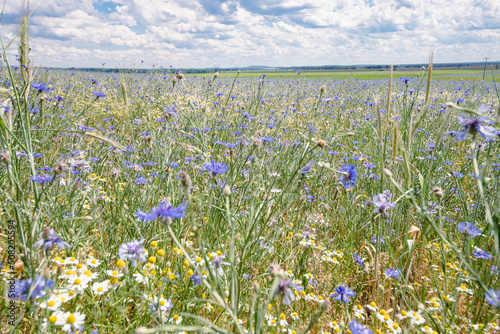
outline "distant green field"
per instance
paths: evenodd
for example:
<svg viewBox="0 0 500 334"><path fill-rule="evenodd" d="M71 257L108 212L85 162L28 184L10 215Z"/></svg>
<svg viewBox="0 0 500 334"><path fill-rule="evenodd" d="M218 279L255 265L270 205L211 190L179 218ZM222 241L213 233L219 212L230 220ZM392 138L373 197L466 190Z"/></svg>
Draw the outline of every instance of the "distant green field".
<svg viewBox="0 0 500 334"><path fill-rule="evenodd" d="M292 79L296 78L307 79L330 78L335 79L348 79L350 78L362 80L367 80L386 79L390 77L390 71L319 71L303 72L299 75L295 72L268 72L264 71L260 72L250 72L242 71L238 77L256 78L265 74L266 78L281 78ZM433 79L452 80L468 79L477 80L482 79L482 71L478 70L433 70ZM394 71L393 76L394 78L407 77L412 77L416 78L419 74L423 75L425 71ZM220 72L220 77L232 78L236 76L237 72ZM486 79L492 81L493 77L492 77L491 71L486 73ZM494 71L495 77L500 77L500 71Z"/></svg>

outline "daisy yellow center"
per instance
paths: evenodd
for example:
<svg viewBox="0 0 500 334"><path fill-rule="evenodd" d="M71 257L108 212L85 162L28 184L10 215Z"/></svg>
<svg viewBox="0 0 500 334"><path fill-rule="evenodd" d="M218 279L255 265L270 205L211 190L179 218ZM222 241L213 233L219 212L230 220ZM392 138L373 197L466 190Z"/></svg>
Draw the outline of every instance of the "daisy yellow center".
<svg viewBox="0 0 500 334"><path fill-rule="evenodd" d="M280 320L286 320L286 315L283 313L281 313L280 316Z"/></svg>
<svg viewBox="0 0 500 334"><path fill-rule="evenodd" d="M118 278L116 277L111 277L110 280L111 285L112 284L116 284L118 282Z"/></svg>
<svg viewBox="0 0 500 334"><path fill-rule="evenodd" d="M90 262L93 264L96 264L97 263L96 259L94 259Z"/></svg>
<svg viewBox="0 0 500 334"><path fill-rule="evenodd" d="M49 322L52 324L53 324L57 321L57 317L53 315L52 314L49 318Z"/></svg>
<svg viewBox="0 0 500 334"><path fill-rule="evenodd" d="M118 276L118 271L117 270L113 270L112 273L113 276Z"/></svg>
<svg viewBox="0 0 500 334"><path fill-rule="evenodd" d="M77 285L81 284L81 280L77 278L76 280L75 278L74 284L78 284Z"/></svg>
<svg viewBox="0 0 500 334"><path fill-rule="evenodd" d="M74 314L71 313L68 317L66 322L69 324L73 324L76 320L76 316L75 318Z"/></svg>
<svg viewBox="0 0 500 334"><path fill-rule="evenodd" d="M52 300L48 302L48 304L51 308L52 307L56 304L56 302Z"/></svg>
<svg viewBox="0 0 500 334"><path fill-rule="evenodd" d="M103 288L102 287L98 287L97 290L98 292L102 292L103 290Z"/></svg>

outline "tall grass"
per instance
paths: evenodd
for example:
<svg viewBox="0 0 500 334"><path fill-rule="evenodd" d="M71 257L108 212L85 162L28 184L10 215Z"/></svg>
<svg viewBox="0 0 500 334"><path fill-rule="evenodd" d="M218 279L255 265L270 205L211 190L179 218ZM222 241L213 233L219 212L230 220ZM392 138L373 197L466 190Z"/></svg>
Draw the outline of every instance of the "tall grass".
<svg viewBox="0 0 500 334"><path fill-rule="evenodd" d="M20 64L10 64L4 48L1 89L1 147L0 192L2 229L7 232L9 221L15 221L17 271L3 270L4 281L13 275L17 281L17 309L15 326L4 324L1 331L27 333L83 330L114 334L119 332L300 333L354 332L353 320L365 325L374 332L483 333L494 331L498 322L499 210L498 201L499 163L498 138L488 142L472 131L464 142L453 140L460 129L456 116L475 116L480 105L492 126L498 127L499 99L495 82L432 80L432 54L428 67L411 80L381 80L245 77L223 78L217 73L209 80L156 68L149 73L125 73L118 75L73 70L33 69L29 59L27 18L20 31ZM188 203L185 216L144 222L143 215L167 201L174 209ZM148 253L137 266L121 252L119 247L136 239ZM70 246L45 249L34 244L48 242L50 229ZM55 284L24 291L20 285L40 276ZM483 232L474 237L457 229L460 222L470 222ZM338 296L339 287L348 287L356 293L348 301ZM212 160L227 165L225 172L211 173ZM355 167L357 178L345 171L348 164ZM105 282L102 295L95 284ZM8 319L7 309L0 310L2 318ZM45 305L54 300L52 310Z"/></svg>

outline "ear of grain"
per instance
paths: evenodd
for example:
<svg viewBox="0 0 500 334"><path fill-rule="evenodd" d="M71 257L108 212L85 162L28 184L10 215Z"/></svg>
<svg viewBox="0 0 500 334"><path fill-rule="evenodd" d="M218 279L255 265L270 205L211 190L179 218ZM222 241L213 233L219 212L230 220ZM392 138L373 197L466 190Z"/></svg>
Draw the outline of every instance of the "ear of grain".
<svg viewBox="0 0 500 334"><path fill-rule="evenodd" d="M123 100L126 106L128 106L128 93L124 76L123 77L123 72L120 76L120 89L122 94Z"/></svg>
<svg viewBox="0 0 500 334"><path fill-rule="evenodd" d="M396 121L394 121L393 124L393 132L392 155L392 160L395 161L397 155L398 143L398 125Z"/></svg>
<svg viewBox="0 0 500 334"><path fill-rule="evenodd" d="M387 114L390 115L391 107L391 97L392 93L393 77L393 63L391 64L390 73L390 77L388 95L387 110Z"/></svg>
<svg viewBox="0 0 500 334"><path fill-rule="evenodd" d="M426 92L425 100L425 104L428 104L429 95L431 84L432 78L433 60L433 51L431 51L429 58L428 76Z"/></svg>
<svg viewBox="0 0 500 334"><path fill-rule="evenodd" d="M429 109L428 99L429 99L430 90L432 78L433 56L433 52L432 50L429 57L428 78L426 92L425 103L425 107L422 113L412 128L413 128L410 134L409 140L411 141L411 139L413 136L416 130L419 126L423 119L425 119Z"/></svg>

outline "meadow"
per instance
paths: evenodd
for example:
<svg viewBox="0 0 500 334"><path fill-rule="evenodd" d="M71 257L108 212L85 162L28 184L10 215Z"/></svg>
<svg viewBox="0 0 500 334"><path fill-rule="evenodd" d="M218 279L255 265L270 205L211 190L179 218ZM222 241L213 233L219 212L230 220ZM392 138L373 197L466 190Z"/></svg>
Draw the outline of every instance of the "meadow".
<svg viewBox="0 0 500 334"><path fill-rule="evenodd" d="M271 70L259 71L253 70L251 71L240 71L240 73L233 71L225 72L221 74L221 78L233 78L238 75L241 78L258 78L264 75L269 79L343 79L377 80L380 79L389 79L392 73L388 70L381 71L365 70L357 70L351 71L347 70L339 71L329 71L325 70L309 71L289 71ZM482 80L483 70L458 70L450 69L442 70L433 70L433 80ZM416 77L422 74L421 71L409 70L394 70L392 75L394 78L407 77ZM485 81L491 81L500 76L500 71L496 70L488 70L485 74ZM199 74L188 74L185 76L199 76Z"/></svg>
<svg viewBox="0 0 500 334"><path fill-rule="evenodd" d="M108 74L70 70L32 69L21 52L20 64L3 63L0 88L1 105L0 190L2 236L2 332L21 333L189 333L493 333L499 331L499 177L500 155L498 142L499 98L496 82L450 78L434 80L429 67L411 76L365 80L357 78L245 77L243 73L184 76L181 72L156 70L146 74Z"/></svg>

